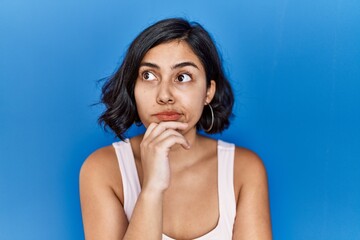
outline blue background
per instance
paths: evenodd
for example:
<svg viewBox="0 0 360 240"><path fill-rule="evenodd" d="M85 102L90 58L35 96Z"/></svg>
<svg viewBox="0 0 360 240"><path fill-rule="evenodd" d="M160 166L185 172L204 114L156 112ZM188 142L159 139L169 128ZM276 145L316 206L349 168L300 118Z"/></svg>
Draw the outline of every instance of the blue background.
<svg viewBox="0 0 360 240"><path fill-rule="evenodd" d="M82 163L91 152L116 140L111 133L106 133L95 123L103 108L89 106L99 100L101 84L95 82L113 73L119 64L129 44L142 29L162 18L179 16L200 22L212 33L223 56L224 65L236 94L235 117L230 128L222 134L214 136L254 150L262 157L268 172L274 240L287 240L351 240L360 239L360 0L344 0L200 1L126 1L32 1L0 0L0 7L0 191L0 239L83 239L83 233L78 191L78 174ZM142 130L133 128L129 137Z"/></svg>

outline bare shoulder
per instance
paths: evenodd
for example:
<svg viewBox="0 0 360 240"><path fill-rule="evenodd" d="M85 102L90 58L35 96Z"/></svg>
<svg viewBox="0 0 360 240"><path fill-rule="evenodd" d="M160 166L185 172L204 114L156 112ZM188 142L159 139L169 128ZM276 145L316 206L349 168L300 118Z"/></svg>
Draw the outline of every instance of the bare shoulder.
<svg viewBox="0 0 360 240"><path fill-rule="evenodd" d="M236 219L234 225L234 231L233 239L272 239L271 235L271 224L268 191L267 176L265 167L262 161L258 155L252 151L244 148L237 147L235 151L234 174L234 186L236 193Z"/></svg>
<svg viewBox="0 0 360 240"><path fill-rule="evenodd" d="M103 180L105 180L107 175L111 172L111 170L117 163L115 152L112 146L107 146L100 148L91 153L86 159L82 165L80 172L80 176L84 176L85 177L89 175L93 177L97 177L101 176L104 177Z"/></svg>
<svg viewBox="0 0 360 240"><path fill-rule="evenodd" d="M86 159L82 165L80 172L80 185L91 185L95 188L102 188L107 187L114 191L116 195L120 198L122 194L122 187L121 176L118 164L117 158L114 147L110 145L98 149L91 153Z"/></svg>
<svg viewBox="0 0 360 240"><path fill-rule="evenodd" d="M247 184L255 184L253 185L261 184L265 184L267 180L266 171L264 164L260 157L254 152L248 149L241 147L235 147L234 172L234 180L236 189L240 192L241 187Z"/></svg>
<svg viewBox="0 0 360 240"><path fill-rule="evenodd" d="M85 239L122 239L128 226L128 222L123 207L123 197L121 177L116 155L115 150L113 146L106 146L95 151L88 156L81 167L79 178L80 190L80 198L82 215L85 235Z"/></svg>

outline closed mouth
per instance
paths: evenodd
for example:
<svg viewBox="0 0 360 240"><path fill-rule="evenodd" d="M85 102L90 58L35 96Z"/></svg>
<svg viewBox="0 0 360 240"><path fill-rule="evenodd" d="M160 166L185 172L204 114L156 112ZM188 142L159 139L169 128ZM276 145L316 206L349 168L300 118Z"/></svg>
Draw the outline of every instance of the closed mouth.
<svg viewBox="0 0 360 240"><path fill-rule="evenodd" d="M182 115L183 114L181 114L177 112L173 112L169 111L170 112L160 112L153 115L155 116L161 121L176 121L180 119Z"/></svg>

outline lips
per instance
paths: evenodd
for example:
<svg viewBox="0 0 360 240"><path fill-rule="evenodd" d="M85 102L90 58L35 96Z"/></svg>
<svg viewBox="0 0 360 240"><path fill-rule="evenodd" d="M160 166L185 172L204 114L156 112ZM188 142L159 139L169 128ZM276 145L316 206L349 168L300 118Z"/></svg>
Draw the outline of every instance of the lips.
<svg viewBox="0 0 360 240"><path fill-rule="evenodd" d="M176 121L180 119L181 118L181 114L177 112L161 112L154 115L155 116L161 121Z"/></svg>

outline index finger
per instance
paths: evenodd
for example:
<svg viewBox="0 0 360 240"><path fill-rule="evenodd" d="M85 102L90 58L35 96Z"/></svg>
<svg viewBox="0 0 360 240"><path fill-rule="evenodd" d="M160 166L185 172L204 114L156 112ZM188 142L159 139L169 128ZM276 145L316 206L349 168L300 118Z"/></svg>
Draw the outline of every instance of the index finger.
<svg viewBox="0 0 360 240"><path fill-rule="evenodd" d="M153 123L150 124L147 129L145 133L143 138L145 139L148 135L149 136L155 127L159 125L158 124L153 122Z"/></svg>
<svg viewBox="0 0 360 240"><path fill-rule="evenodd" d="M165 122L160 122L159 124L153 123L150 124L144 136L144 138L149 136L150 135L154 135L156 136L160 134L164 131L168 129L180 130L184 130L188 125L187 123L172 121L167 121Z"/></svg>
<svg viewBox="0 0 360 240"><path fill-rule="evenodd" d="M159 127L167 129L172 129L177 130L175 129L181 130L185 129L188 125L188 123L173 121L163 121L165 122L161 122L158 124L158 128Z"/></svg>

